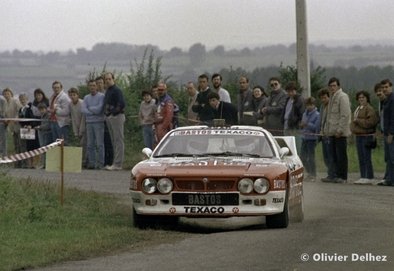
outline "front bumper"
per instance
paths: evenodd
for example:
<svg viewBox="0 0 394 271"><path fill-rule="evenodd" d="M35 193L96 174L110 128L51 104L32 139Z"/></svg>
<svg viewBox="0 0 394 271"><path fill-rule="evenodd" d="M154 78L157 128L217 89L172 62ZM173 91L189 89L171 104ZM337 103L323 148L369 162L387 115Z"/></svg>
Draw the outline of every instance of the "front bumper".
<svg viewBox="0 0 394 271"><path fill-rule="evenodd" d="M263 195L245 195L239 194L239 201L238 205L228 205L224 206L218 205L174 205L172 202L172 193L165 195L148 195L138 191L131 191L131 196L133 203L133 207L137 214L148 215L160 215L183 216L191 217L202 216L218 217L241 216L256 216L277 214L283 212L286 196L286 190L280 191L271 191ZM216 193L202 193L211 195Z"/></svg>

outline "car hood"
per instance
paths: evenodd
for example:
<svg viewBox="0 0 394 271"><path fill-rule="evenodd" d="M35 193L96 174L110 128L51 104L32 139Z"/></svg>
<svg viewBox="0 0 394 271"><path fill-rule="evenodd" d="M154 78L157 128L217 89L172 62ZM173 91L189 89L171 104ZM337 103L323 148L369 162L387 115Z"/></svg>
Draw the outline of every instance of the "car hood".
<svg viewBox="0 0 394 271"><path fill-rule="evenodd" d="M182 158L154 159L144 161L137 164L133 170L133 174L142 173L147 176L152 175L175 176L179 175L186 176L184 175L192 176L197 175L214 176L224 175L229 176L252 175L259 175L282 172L287 169L285 165L280 159L264 158L241 158L241 159L232 157L230 158L214 158L196 158L186 159Z"/></svg>

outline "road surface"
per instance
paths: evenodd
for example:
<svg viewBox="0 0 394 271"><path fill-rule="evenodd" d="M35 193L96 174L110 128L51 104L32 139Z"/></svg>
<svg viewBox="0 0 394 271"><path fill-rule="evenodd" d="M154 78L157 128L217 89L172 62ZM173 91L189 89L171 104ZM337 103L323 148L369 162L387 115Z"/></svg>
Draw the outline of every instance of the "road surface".
<svg viewBox="0 0 394 271"><path fill-rule="evenodd" d="M71 271L80 270L87 271L114 270L118 271L143 270L160 270L164 271L183 270L265 270L270 271L289 270L293 271L306 270L394 270L394 187L387 187L345 184L336 184L316 182L305 182L305 219L303 223L293 223L286 229L267 229L264 225L264 218L243 219L220 221L214 220L204 221L200 224L205 225L210 224L216 231L201 232L174 243L167 243L145 248L140 251L130 251L108 256L64 263L37 270L44 271ZM65 185L103 192L128 194L129 172L83 171L83 174L65 174ZM23 170L11 169L10 174L16 176L29 176L33 178L58 178L58 174L46 173L42 170ZM197 222L186 219L185 223L192 224ZM354 175L352 182L358 176Z"/></svg>

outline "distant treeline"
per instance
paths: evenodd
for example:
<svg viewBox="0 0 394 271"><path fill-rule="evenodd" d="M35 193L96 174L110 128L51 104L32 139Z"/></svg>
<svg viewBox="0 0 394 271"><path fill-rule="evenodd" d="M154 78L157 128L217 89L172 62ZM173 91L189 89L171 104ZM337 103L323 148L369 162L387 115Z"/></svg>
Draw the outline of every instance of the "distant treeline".
<svg viewBox="0 0 394 271"><path fill-rule="evenodd" d="M288 46L282 44L250 48L246 47L241 49L232 49L226 50L225 46L219 45L209 50L201 43L193 44L187 51L175 46L169 50L161 50L158 46L152 45L133 45L122 43L98 43L90 49L80 48L74 51L72 50L65 52L54 51L48 52L35 52L28 50L23 51L17 50L0 52L0 65L5 64L19 64L23 65L27 63L31 65L35 63L39 65L47 63L71 63L72 65L86 63L92 64L108 62L129 62L135 59L141 59L146 49L153 50L157 56L163 57L163 59L180 58L188 58L191 66L201 66L208 57L227 58L258 58L262 59L262 64L267 65L284 63L289 63L288 59L294 60L296 55L296 44L292 44ZM382 45L375 45L363 46L359 45L349 46L328 47L324 45L315 45L311 44L309 47L311 61L320 66L364 67L370 65L386 66L394 64L394 46ZM269 55L270 59L269 63L263 60L267 60Z"/></svg>

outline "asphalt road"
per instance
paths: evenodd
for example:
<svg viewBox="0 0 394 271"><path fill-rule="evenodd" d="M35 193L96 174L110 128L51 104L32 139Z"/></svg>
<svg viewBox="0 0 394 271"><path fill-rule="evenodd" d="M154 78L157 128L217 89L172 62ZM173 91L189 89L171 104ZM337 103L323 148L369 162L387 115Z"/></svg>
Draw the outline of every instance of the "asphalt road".
<svg viewBox="0 0 394 271"><path fill-rule="evenodd" d="M85 271L112 270L120 271L139 270L197 270L266 270L270 271L289 270L394 270L394 187L387 187L314 182L316 183L305 183L305 222L292 224L286 229L267 229L264 225L264 218L228 220L224 221L211 220L205 221L185 220L186 224L210 225L216 230L192 235L181 241L144 248L140 251L131 251L109 256L65 263L37 270L54 271L70 271L81 270ZM128 193L129 172L83 171L82 174L65 174L65 184L83 189L122 194ZM59 174L46 173L42 170L19 170L11 169L10 174L16 176L30 176L34 178L60 179Z"/></svg>

